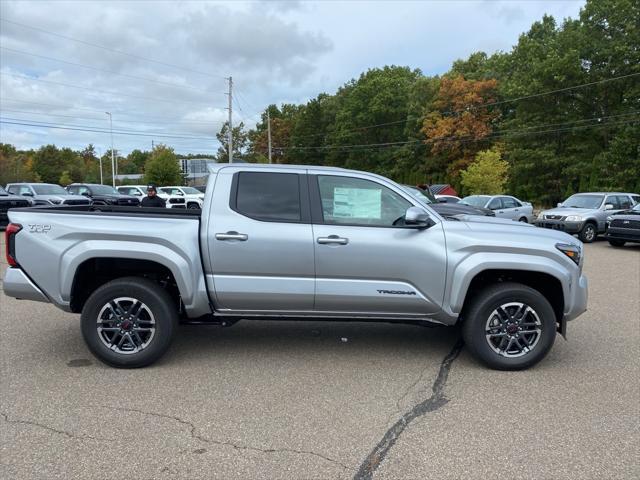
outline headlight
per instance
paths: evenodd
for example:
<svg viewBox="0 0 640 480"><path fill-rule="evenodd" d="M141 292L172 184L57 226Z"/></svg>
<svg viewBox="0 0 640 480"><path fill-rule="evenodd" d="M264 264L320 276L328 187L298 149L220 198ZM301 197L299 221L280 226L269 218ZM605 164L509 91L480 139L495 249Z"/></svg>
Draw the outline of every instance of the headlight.
<svg viewBox="0 0 640 480"><path fill-rule="evenodd" d="M581 248L575 245L569 244L564 244L558 243L560 244L556 244L556 248L559 250L576 263L576 265L579 265L581 257L582 251L581 253Z"/></svg>
<svg viewBox="0 0 640 480"><path fill-rule="evenodd" d="M607 216L606 220L607 222L611 222L613 219L613 217L611 216Z"/></svg>
<svg viewBox="0 0 640 480"><path fill-rule="evenodd" d="M582 219L582 217L578 215L570 215L566 217L566 221L581 221Z"/></svg>
<svg viewBox="0 0 640 480"><path fill-rule="evenodd" d="M537 217L537 220L543 220L544 218L544 213L542 212L540 212Z"/></svg>

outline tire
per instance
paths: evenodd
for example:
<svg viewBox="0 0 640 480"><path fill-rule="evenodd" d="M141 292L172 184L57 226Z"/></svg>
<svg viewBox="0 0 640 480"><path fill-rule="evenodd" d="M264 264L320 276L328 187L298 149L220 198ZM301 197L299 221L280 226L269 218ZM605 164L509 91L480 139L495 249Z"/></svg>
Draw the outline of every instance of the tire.
<svg viewBox="0 0 640 480"><path fill-rule="evenodd" d="M595 241L597 237L597 230L596 225L590 222L586 222L579 234L579 239L584 243L591 243Z"/></svg>
<svg viewBox="0 0 640 480"><path fill-rule="evenodd" d="M138 277L123 277L103 285L93 292L84 305L81 316L81 329L83 337L90 351L100 360L108 365L119 368L137 368L150 365L160 358L168 349L174 336L178 322L178 313L174 302L167 292L155 283L147 279ZM135 301L141 302L137 312L133 305ZM110 302L115 303L116 308L109 307ZM122 314L118 318L115 313Z"/></svg>
<svg viewBox="0 0 640 480"><path fill-rule="evenodd" d="M522 284L511 282L504 282L489 286L476 293L464 310L463 314L462 333L463 339L473 357L495 370L524 370L538 363L547 355L554 343L556 334L556 318L552 306L540 292ZM498 314L500 307L507 315ZM524 311L517 323L518 312Z"/></svg>
<svg viewBox="0 0 640 480"><path fill-rule="evenodd" d="M200 209L200 206L196 203L189 203L187 207L189 209Z"/></svg>
<svg viewBox="0 0 640 480"><path fill-rule="evenodd" d="M526 217L522 217L518 220L519 222L528 223L528 221Z"/></svg>
<svg viewBox="0 0 640 480"><path fill-rule="evenodd" d="M622 240L610 239L608 239L609 244L614 247L622 247L625 245L626 241Z"/></svg>

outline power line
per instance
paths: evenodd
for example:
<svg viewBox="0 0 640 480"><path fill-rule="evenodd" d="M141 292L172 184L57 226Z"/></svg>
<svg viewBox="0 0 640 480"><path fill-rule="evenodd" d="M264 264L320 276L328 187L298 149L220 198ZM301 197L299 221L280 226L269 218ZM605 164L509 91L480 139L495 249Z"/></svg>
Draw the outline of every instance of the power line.
<svg viewBox="0 0 640 480"><path fill-rule="evenodd" d="M178 103L186 103L202 105L203 101L171 100L149 97L145 97L118 92L101 90L96 89L92 87L88 87L60 82L31 77L24 75L5 72L0 72L0 75L5 76L10 76L23 79L67 87L80 89L89 91L93 93L100 93L104 94L138 99L159 102L163 102L175 104Z"/></svg>
<svg viewBox="0 0 640 480"><path fill-rule="evenodd" d="M140 60L194 73L215 78L225 78L224 76L195 70L190 68L169 63L126 52L108 47L83 40L64 35L37 27L32 26L4 18L0 17L0 21L43 33L68 40L76 42L96 48L108 51Z"/></svg>
<svg viewBox="0 0 640 480"><path fill-rule="evenodd" d="M33 123L10 121L0 119L0 123L5 124L57 129L88 132L99 133L110 133L110 129L84 128L73 126L65 126L58 124L43 124L46 122ZM170 138L196 140L213 140L213 138L209 137L184 136L158 133L146 133L130 131L113 131L114 135L121 135L140 136Z"/></svg>
<svg viewBox="0 0 640 480"><path fill-rule="evenodd" d="M35 57L70 65L88 69L104 73L111 75L115 75L133 79L146 81L170 87L186 89L206 94L211 94L211 92L186 85L161 81L149 78L120 73L83 64L68 61L47 56L32 53L1 46L0 49L16 53ZM221 92L215 92L222 94Z"/></svg>
<svg viewBox="0 0 640 480"><path fill-rule="evenodd" d="M0 103L5 102L19 103L24 104L44 106L64 109L83 110L99 112L103 114L105 109L111 107L105 107L101 109L86 107L82 107L70 105L45 103L28 101L16 99L12 99L4 96L0 98ZM143 115L136 113L132 114L125 112L127 111L113 109L113 112L130 117L146 118L153 119L165 119L168 117L160 117ZM212 122L205 121L201 122L187 122L190 123L196 123L209 124Z"/></svg>
<svg viewBox="0 0 640 480"><path fill-rule="evenodd" d="M172 121L151 121L145 120L142 122L139 120L128 120L116 119L116 123L133 123L138 124L142 123L149 124L163 124L174 125L178 124L185 125L211 125L217 123L225 123L221 120L214 120L206 122L200 122L184 121L180 119ZM8 109L0 107L0 112L5 112L22 113L52 117L70 118L80 120L103 120L103 117L83 117L72 115L57 114L51 113L27 111L23 110ZM156 118L155 116L150 118Z"/></svg>
<svg viewBox="0 0 640 480"><path fill-rule="evenodd" d="M466 111L520 101L573 90L617 80L638 76L640 72L610 78L549 91L532 94L527 95L510 99L487 103L475 106L470 106ZM330 133L343 134L387 126L396 125L406 123L412 120L421 119L423 116L413 115L400 120L364 126L348 130ZM326 136L327 132L296 137L299 138L308 138L322 136ZM462 113L452 110L441 112L435 112L443 115Z"/></svg>
<svg viewBox="0 0 640 480"><path fill-rule="evenodd" d="M513 130L499 131L479 139L476 139L469 135L465 136L447 135L449 136L434 137L423 140L414 140L366 144L344 145L337 145L302 147L274 147L274 150L282 151L291 150L327 150L356 149L370 149L402 146L412 144L419 144L432 143L436 141L441 141L454 140L458 142L481 141L493 138L497 138L533 135L558 132L588 128L596 128L624 124L631 124L640 122L640 116L638 119L617 121L617 122L596 123L589 125L570 126L565 128L535 131L528 131L529 128L542 128L547 126L543 125L535 127L528 127L523 129ZM612 117L629 116L627 115L616 115ZM573 122L573 123L582 122L582 121ZM610 118L608 117L599 117L602 118Z"/></svg>

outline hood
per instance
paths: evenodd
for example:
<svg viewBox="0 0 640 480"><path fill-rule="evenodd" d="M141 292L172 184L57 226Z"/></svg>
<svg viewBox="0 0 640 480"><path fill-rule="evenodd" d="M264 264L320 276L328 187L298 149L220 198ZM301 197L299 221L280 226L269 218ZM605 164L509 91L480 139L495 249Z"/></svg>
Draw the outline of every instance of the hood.
<svg viewBox="0 0 640 480"><path fill-rule="evenodd" d="M540 212L544 215L555 215L562 216L577 215L586 216L594 214L600 211L599 209L572 208L572 207L558 207L556 208Z"/></svg>
<svg viewBox="0 0 640 480"><path fill-rule="evenodd" d="M436 203L428 205L434 210L442 216L463 215L469 215L492 216L496 215L491 210L487 209L474 207L462 204Z"/></svg>
<svg viewBox="0 0 640 480"><path fill-rule="evenodd" d="M39 200L52 201L60 203L67 200L82 200L84 201L91 200L86 197L81 195L75 195L71 194L67 195L50 195L44 194L46 195L36 195L32 198Z"/></svg>
<svg viewBox="0 0 640 480"><path fill-rule="evenodd" d="M527 242L535 242L537 238L541 240L546 240L557 243L571 244L580 246L581 242L571 235L558 230L539 228L531 224L500 218L492 218L472 216L465 216L464 218L456 217L465 222L470 229L476 232L485 234L490 238L496 238L513 236L522 239Z"/></svg>
<svg viewBox="0 0 640 480"><path fill-rule="evenodd" d="M118 194L97 194L99 195L94 195L94 198L97 198L113 200L123 199L132 200L138 200L138 197L130 195Z"/></svg>

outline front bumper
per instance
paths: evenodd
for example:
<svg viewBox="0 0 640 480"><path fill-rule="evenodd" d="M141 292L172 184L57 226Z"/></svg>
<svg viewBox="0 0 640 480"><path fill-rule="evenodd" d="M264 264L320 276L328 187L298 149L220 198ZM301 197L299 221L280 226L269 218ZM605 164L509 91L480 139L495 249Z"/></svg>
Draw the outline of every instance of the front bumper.
<svg viewBox="0 0 640 480"><path fill-rule="evenodd" d="M570 298L565 300L565 306L569 308L564 312L563 321L570 321L576 318L587 310L588 298L588 279L583 275L581 273L576 282L572 282L570 294Z"/></svg>
<svg viewBox="0 0 640 480"><path fill-rule="evenodd" d="M613 227L609 227L605 236L608 239L625 241L630 242L636 242L640 243L640 229L629 229Z"/></svg>
<svg viewBox="0 0 640 480"><path fill-rule="evenodd" d="M3 288L5 295L19 299L45 302L49 302L49 300L46 296L27 276L20 268L9 267L6 271L3 282Z"/></svg>
<svg viewBox="0 0 640 480"><path fill-rule="evenodd" d="M585 222L583 221L573 221L555 220L546 219L542 220L536 220L535 225L539 227L563 231L571 234L578 233L582 230Z"/></svg>

